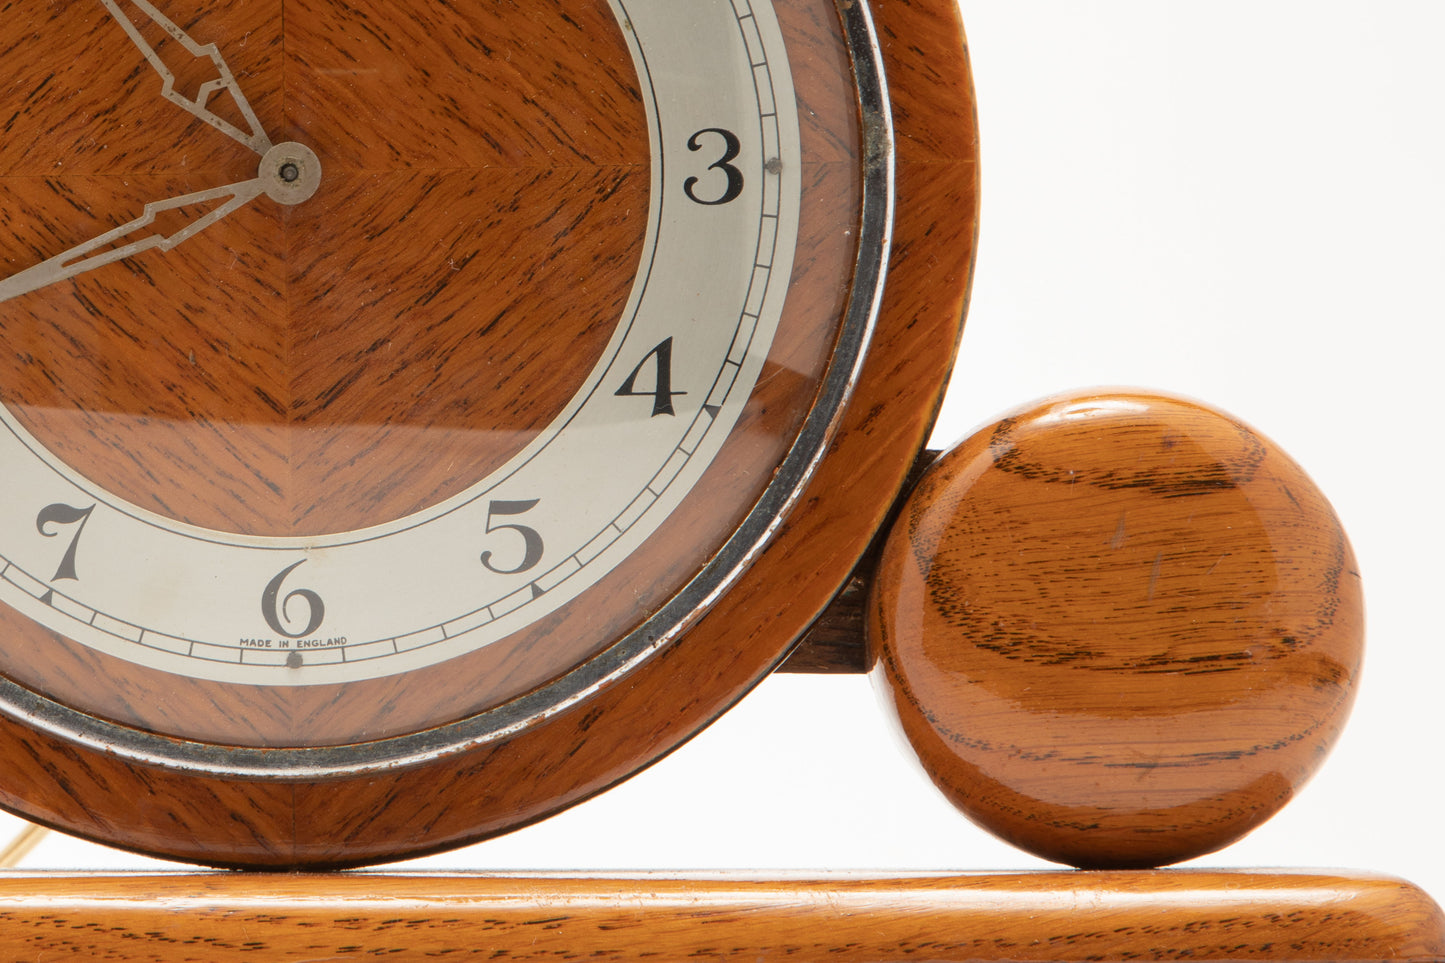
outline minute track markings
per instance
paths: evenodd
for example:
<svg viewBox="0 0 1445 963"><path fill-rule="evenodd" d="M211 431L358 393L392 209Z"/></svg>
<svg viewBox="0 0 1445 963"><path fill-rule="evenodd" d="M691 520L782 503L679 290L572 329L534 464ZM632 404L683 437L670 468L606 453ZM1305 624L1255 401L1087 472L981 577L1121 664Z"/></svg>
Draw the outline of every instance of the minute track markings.
<svg viewBox="0 0 1445 963"><path fill-rule="evenodd" d="M760 75L751 69L738 74L740 79L746 73L753 88L751 112L761 132L756 141L749 137L739 164L745 163L751 199L749 251L737 266L741 286L736 300L723 301L733 311L730 338L724 337L722 343L727 349L708 356L710 365L716 365L712 379L702 377L695 360L688 363L686 381L670 391L665 383L656 386L655 401L662 395L689 403L693 415L665 433L666 443L659 438L647 444L652 469L642 474L632 496L614 502L611 516L597 519L601 526L592 536L576 535L566 540L576 549L560 555L567 545L558 545L560 561L523 583L497 584L498 595L468 612L398 634L372 635L333 649L307 649L307 681L325 682L332 677L312 674L318 661L341 658L349 662L364 662L396 653L408 653L466 635L495 622L507 620L507 625L525 625L518 621L533 603L548 604L562 586L572 583L581 587L563 589L561 603L573 598L615 563L599 568L596 564L601 557L618 558L620 552L631 553L633 543L641 544L681 500L719 448L752 389L756 373L740 377L745 364L760 370L765 346L770 340L782 300L770 293L774 277L786 277L777 254L763 255L764 243L775 252L782 246L794 244L793 234L773 228L779 218L779 200L783 190L780 170L767 162L778 155L780 134L774 118L762 118L762 103L756 90ZM454 525L473 506L495 500L527 498L512 480L531 469L532 461L552 446L560 444L578 416L592 409L599 413L606 410L598 390L606 387L610 396L620 384L614 375L626 345L638 345L642 351L630 355L634 364L641 353L659 344L660 340L639 340L648 334L644 331L632 339L632 326L638 323L637 310L646 310L650 288L646 282L636 290L642 307L629 311L614 350L610 352L576 406L543 443L492 479L433 510L373 529L303 540L261 537L240 538L178 524L137 509L104 493L97 496L114 518L138 522L163 534L225 549L239 549L247 553L306 552L320 562L334 551L379 543L422 530L445 519L451 541L465 534ZM142 646L164 652L175 651L183 646L194 660L232 663L266 663L285 669L277 660L290 657L286 651L243 648L234 639L256 635L253 631L237 633L225 646L219 636L198 638L191 632L175 631L176 622L144 628ZM314 632L325 632L334 627L340 634L349 632L352 626L363 623L346 613L335 578L321 567L305 580L326 603L325 623L306 627ZM655 187L653 208L662 224L663 208L670 206L669 196L681 183L665 175L667 147L677 149L676 129L686 118L670 125L658 119L654 111L650 124L661 132L654 143L661 148L654 158ZM42 456L41 461L61 476L69 485L89 494L91 485ZM682 229L670 223L659 236L664 239L647 247L644 281L650 277L659 242ZM667 322L673 334L690 331L693 319L669 311L674 316ZM256 583L255 593L281 571L285 564L272 566ZM289 185L294 169L285 162L277 167L278 180ZM9 434L26 447L32 448L24 431L11 422ZM235 584L242 595L249 595L243 584L253 580L253 575L240 579L230 574L225 581ZM698 384L697 391L710 380L712 384L705 395L686 397ZM703 320L717 331L717 309ZM759 330L763 314L772 313L767 332ZM166 662L167 668L191 675L187 670ZM719 117L721 127L731 126L731 119ZM278 597L289 597L284 587L278 587ZM97 630L118 639L128 636ZM679 280L675 270L668 275L672 282ZM788 143L796 145L796 134L791 134ZM640 394L647 394L645 387L634 386ZM740 49L748 49L746 35ZM113 646L104 646L106 651L117 652ZM760 354L752 357L749 345ZM408 663L390 671L402 671ZM769 90L768 102L776 99ZM680 487L677 479L687 479ZM747 17L737 21L741 27Z"/></svg>
<svg viewBox="0 0 1445 963"><path fill-rule="evenodd" d="M188 526L182 527L163 519L152 519L151 513L138 509L134 510L111 501L112 508L145 524L154 524L162 529L183 537L194 538L242 547L261 547L279 551L292 551L307 547L334 547L360 543L366 537L348 538L347 533L335 539L326 537L310 540L303 545L281 538L264 538L245 543L225 540L223 533L198 529ZM778 198L776 192L777 171L767 170L771 163L764 165L764 171L768 176L760 178L763 186L763 207L760 216L764 221L777 221L779 217L777 209ZM32 443L23 429L17 431L18 426L11 426L11 430L20 436L20 440L29 447L35 455L43 460L49 461L49 454L43 447ZM604 378L600 380L585 392L584 402L591 400L591 395L602 386L605 381L606 374L610 373L617 360L617 352L614 352L605 368ZM776 138L779 129L776 114L758 114L760 131L766 130L768 125L761 123L764 116L772 118L771 129ZM445 512L425 511L410 517L423 519L416 524L421 524L435 519ZM508 478L501 478L496 483L474 495L473 499L478 500L487 496L496 487L505 482ZM761 104L761 89L755 71L752 78L755 94ZM76 482L67 469L57 467L57 473L68 481ZM384 526L388 529L384 533L371 537L386 537L396 533L400 528ZM756 17L750 13L736 15L739 23ZM759 316L744 309L743 317L756 321ZM711 415L720 406L708 403L703 406ZM656 207L660 209L666 202L665 193L657 199ZM88 495L105 500L105 495L92 492L82 486ZM775 152L767 147L765 133L763 138L764 156ZM729 363L736 367L741 367L741 363L731 358L734 352L729 351ZM664 165L665 154L656 159L656 164L660 170ZM762 284L760 298L764 296L771 278ZM261 541L275 543L268 546L254 544L254 541ZM743 39L744 49L749 49L746 34ZM613 0L619 8L623 8L622 0ZM774 234L773 241L775 249L779 238ZM526 466L527 461L517 465L518 469ZM650 84L650 73L643 79ZM751 290L748 296L749 303L753 300ZM646 272L650 276L651 268L650 264ZM564 430L568 425L564 423L560 427ZM645 65L645 54L640 58ZM302 145L284 145L290 147L299 147ZM647 286L644 278L643 289ZM748 0L738 0L746 4ZM722 397L727 397L726 391ZM624 341L619 343L619 348Z"/></svg>
<svg viewBox="0 0 1445 963"><path fill-rule="evenodd" d="M788 570L768 564L780 553L767 551L767 537L790 505L808 509L813 502L810 479L837 425L845 429L855 421L844 400L853 384L868 342L867 334L881 284L881 272L870 269L886 264L889 219L867 214L891 210L887 191L879 205L874 172L881 167L870 155L863 173L862 216L833 218L839 234L849 235L848 227L859 224L857 255L846 249L839 252L838 271L827 274L851 295L835 330L831 304L806 333L822 340L817 360L826 375L790 393L787 379L775 378L767 383L768 400L797 397L803 425L795 435L790 431L777 442L785 451L764 465L772 477L755 500L751 485L737 515L743 522L722 528L718 539L703 544L705 563L682 591L649 602L637 629L606 633L599 641L605 649L570 662L547 661L542 686L518 696L509 689L497 692L496 700L463 707L461 716L448 705L440 712L431 712L426 681L449 677L469 694L494 680L487 670L498 658L509 658L526 639L511 640L495 655L477 653L455 667L478 670L458 677L441 665L418 675L410 691L423 697L407 701L424 709L385 731L350 724L313 729L297 727L291 719L314 719L313 715L246 712L254 703L247 692L212 683L178 686L179 691L199 691L198 711L223 710L175 724L163 717L158 728L147 716L124 715L118 725L106 702L86 699L78 708L93 715L79 717L66 693L42 685L33 699L30 690L7 688L3 694L7 714L50 740L69 740L59 764L78 753L110 782L110 787L96 785L94 794L74 806L78 816L65 825L88 827L90 805L120 825L133 810L149 821L133 824L148 832L173 830L176 818L185 819L172 850L179 858L247 858L258 839L279 860L305 861L309 864L346 858L367 845L385 855L440 843L442 829L421 839L394 820L377 820L382 832L365 838L349 833L344 840L324 835L327 821L312 819L303 807L308 799L323 803L336 794L324 792L326 784L348 789L346 800L382 811L390 804L394 811L397 795L384 792L395 773L437 773L436 785L447 786L449 772L470 772L473 780L429 806L426 820L402 819L404 823L435 827L457 808L448 801L489 798L494 786L527 788L527 749L534 738L553 739L562 754L568 751L569 726L580 716L601 735L623 733L636 716L613 712L613 699L635 686L654 707L661 726L679 718L670 708L669 666L691 669L690 654L699 650L707 661L710 640L726 640L729 609L741 599L751 596L759 584L775 584L774 573ZM206 818L205 800L213 798L222 780L231 785L244 781L256 820L242 826ZM881 114L869 105L888 102L881 90L875 92L865 68L856 66L857 84L848 85L845 77L827 79L835 86L844 82L845 107L850 107L855 85L865 127L856 139L860 143L891 143L891 137L877 137L869 119ZM728 705L733 693L705 686L688 696L689 706L702 699L698 719L682 718L683 726L661 730L671 744L691 734L700 718ZM122 791L136 767L149 778L170 779L174 791L157 796L163 802L174 800L170 810L142 804ZM83 651L79 661L115 671L122 680L141 679L141 691L170 692L164 672L134 671L103 656L87 660ZM739 665L755 677L770 667L785 643L780 632L759 651L738 651ZM877 66L880 61L875 33L850 32L847 52L856 64ZM337 691L342 704L366 708L372 694L395 688L387 681ZM336 705L329 690L273 694L278 702L306 707L319 704ZM498 761L521 755L519 773L504 773L505 780L490 779L478 760ZM694 497L686 506L699 516L723 521L710 499ZM860 3L838 6L846 26L861 22L869 12ZM526 820L554 804L554 799L523 799ZM586 779L594 776L585 753L565 757ZM277 795L290 784L318 785L321 793ZM274 819L276 802L298 802L291 812ZM631 772L652 760L650 756L624 760ZM862 401L874 396L876 381L861 384ZM826 481L839 463L834 457L818 480ZM238 672L226 677L242 681L260 677L254 673ZM709 618L706 606L720 598L722 608ZM746 562L757 556L760 566L744 573ZM224 837L238 838L233 857ZM547 658L546 645L526 653ZM786 533L779 547L785 553L792 543ZM803 199L811 217L816 197ZM719 465L743 467L740 461L730 458ZM666 658L656 658L661 646L671 646ZM885 335L897 330L890 315ZM797 329L791 327L784 333L791 343ZM121 839L123 843L145 838L138 834ZM720 624L725 630L721 637L710 630ZM479 817L472 817L471 831L481 825ZM777 276L787 276L780 264ZM213 694L219 702L204 701ZM822 574L831 583L832 572ZM0 544L9 547L8 536Z"/></svg>

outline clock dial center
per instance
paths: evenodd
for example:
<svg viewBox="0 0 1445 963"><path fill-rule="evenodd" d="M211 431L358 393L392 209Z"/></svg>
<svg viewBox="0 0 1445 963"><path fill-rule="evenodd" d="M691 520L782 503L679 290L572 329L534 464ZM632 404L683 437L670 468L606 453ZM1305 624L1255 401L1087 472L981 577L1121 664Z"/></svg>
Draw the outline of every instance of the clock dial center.
<svg viewBox="0 0 1445 963"><path fill-rule="evenodd" d="M312 536L359 529L437 506L501 467L557 418L604 352L625 311L641 261L650 208L649 129L627 36L608 4L537 0L524 18L504 4L318 2L282 22L269 4L119 3L188 98L210 80L213 59L201 55L187 74L177 32L223 57L234 81L193 110L159 93L158 70L126 29L91 2L34 8L12 29L56 43L78 34L101 56L83 58L53 76L18 57L0 99L0 116L17 118L0 146L0 206L10 227L0 239L0 332L15 349L0 356L0 402L59 464L130 503L187 525L264 537ZM235 93L242 90L268 140L258 148L217 126L218 117L245 133ZM87 244L85 271L35 270ZM376 33L353 30L360 7ZM588 51L560 66L558 50Z"/></svg>
<svg viewBox="0 0 1445 963"><path fill-rule="evenodd" d="M0 21L7 82L0 86L0 273L15 278L56 257L101 255L81 271L12 285L0 321L0 747L17 772L0 787L0 807L134 849L219 864L332 867L437 850L534 821L618 781L680 744L762 678L848 576L904 479L945 381L971 266L976 194L973 106L933 95L938 83L968 93L963 47L947 0L839 4L833 0L527 0L303 0L221 4L192 0L36 0ZM29 57L35 49L76 50L75 57Z"/></svg>
<svg viewBox="0 0 1445 963"><path fill-rule="evenodd" d="M439 0L377 5L371 24L391 39L380 46L355 33L349 6L325 4L285 23L288 86L279 113L265 72L239 44L232 56L267 130L289 132L222 174L236 183L193 190L189 173L147 168L97 185L83 203L35 190L28 222L47 226L113 209L146 212L123 232L163 238L12 300L36 344L4 370L0 461L15 510L0 513L1 601L59 636L141 668L223 685L320 688L400 676L466 656L474 664L455 700L467 716L562 677L647 613L636 584L667 600L717 551L711 544L757 504L754 435L788 435L805 416L838 315L828 309L806 324L783 319L802 227L802 137L781 24L763 0L685 11L669 0L607 0L578 13L563 0L521 19L483 4L456 11ZM67 533L83 559L74 572L50 557ZM234 27L185 20L186 32L225 40ZM225 739L253 739L254 724L224 722ZM177 105L137 89L161 121ZM435 31L414 31L417 12L441 18ZM391 725L431 726L433 708ZM586 58L556 61L585 40ZM750 405L755 385L780 393ZM264 741L295 738L295 724Z"/></svg>
<svg viewBox="0 0 1445 963"><path fill-rule="evenodd" d="M258 175L262 180L266 194L278 203L289 206L301 203L311 198L319 188L322 174L320 161L315 152L305 145L297 142L286 142L272 147L263 155L258 168Z"/></svg>
<svg viewBox="0 0 1445 963"><path fill-rule="evenodd" d="M818 403L859 263L860 194L856 97L820 78L801 97L793 88L788 46L837 14L829 0L802 14L756 0L697 6L666 0L534 0L523 18L509 5L417 0L318 1L277 24L244 5L157 4L201 44L217 43L274 141L257 151L154 93L152 75L117 57L90 64L134 123L99 113L71 131L44 124L65 102L25 103L26 90L84 90L85 76L5 88L0 103L29 125L0 149L1 194L17 238L0 244L0 263L26 264L154 212L161 236L187 235L17 295L0 308L0 329L18 350L0 353L3 487L0 675L95 719L232 747L301 747L409 737L462 718L516 719L537 692L568 699L604 674L624 671L707 594L682 590L738 571L724 547L753 545L796 475L781 471ZM92 136L115 146L94 173L32 159L76 156ZM359 5L372 29L354 30Z"/></svg>

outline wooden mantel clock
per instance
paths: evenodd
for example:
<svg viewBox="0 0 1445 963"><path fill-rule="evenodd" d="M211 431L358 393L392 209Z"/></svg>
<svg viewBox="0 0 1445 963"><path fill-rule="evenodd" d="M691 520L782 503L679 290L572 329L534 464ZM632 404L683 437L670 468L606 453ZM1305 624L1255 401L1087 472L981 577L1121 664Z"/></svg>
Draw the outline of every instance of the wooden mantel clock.
<svg viewBox="0 0 1445 963"><path fill-rule="evenodd" d="M906 31L948 39L951 58L910 58L950 81L921 84L911 127L889 108L880 40L865 11L818 2L445 2L193 4L164 0L89 0L28 10L4 28L21 45L4 148L4 385L3 631L5 803L32 818L145 852L212 864L287 867L369 863L457 845L534 821L622 779L687 738L771 670L848 574L910 469L947 375L971 259L975 172L964 66L943 3L910 10ZM892 256L903 246L946 231L949 263ZM913 294L883 304L884 270Z"/></svg>
<svg viewBox="0 0 1445 963"><path fill-rule="evenodd" d="M972 270L978 207L977 139L966 48L952 0L75 0L7 8L0 43L0 805L38 823L146 854L226 868L334 871L455 847L532 823L625 779L691 737L783 662L825 609L846 624L876 567L871 656L895 685L902 718L945 787L969 814L1021 843L1078 865L1154 866L1222 845L1279 806L1344 722L1357 658L1356 596L1323 500L1291 498L1320 536L1278 571L1247 553L1301 522L1258 510L1244 475L1305 490L1292 465L1221 415L1164 398L1070 398L1014 418L928 475L880 564L869 555L916 466L951 367ZM237 874L123 879L0 877L0 942L9 952L177 959L202 944L209 960L266 948L270 959L308 958L333 930L355 951L520 953L534 934L507 921L554 905L564 951L618 954L643 942L587 943L630 912L678 954L708 952L679 906L752 914L786 931L786 904L831 900L859 919L892 912L860 882L611 881ZM1027 810L1028 758L986 793L968 787L997 774L959 731L1030 689L990 684L988 660L938 652L1001 652L1004 673L1047 674L1084 660L1096 680L1125 669L1146 702L1176 669L1247 668L1253 692L1270 665L1315 694L1276 713L1293 734L1282 780L1240 790L1183 830L1129 814L1083 836L1065 814ZM1171 643L1145 670L1131 652L1053 648L999 621L1026 608L1040 569L981 564L1063 524L1013 489L985 496L979 478L1038 481L1044 496L1104 492L1110 538L1127 541L1121 511L1164 535L1173 504L1226 492L1263 527L1229 535L1234 587L1266 581L1300 602L1302 624L1245 655L1216 651L1218 623ZM1186 885L1203 913L1236 882L1117 872L1113 876L883 880L877 887L954 907L945 928L1086 889L1114 914ZM1404 883L1339 877L1339 898L1388 908L1298 944L1420 960L1445 951L1438 909ZM1269 908L1318 903L1319 877L1262 877ZM1149 587L1197 598L1186 564L1169 568L1141 536ZM1057 462L1112 451L1068 432L1121 433L1133 469ZM1280 957L1279 914L1251 905L1254 955ZM970 572L989 589L987 639L972 638ZM755 957L816 941L797 935L738 946ZM1162 444L1175 469L1137 469ZM1046 960L1100 952L1056 944ZM1088 687L1064 693L1087 715ZM62 917L90 935L57 937Z"/></svg>

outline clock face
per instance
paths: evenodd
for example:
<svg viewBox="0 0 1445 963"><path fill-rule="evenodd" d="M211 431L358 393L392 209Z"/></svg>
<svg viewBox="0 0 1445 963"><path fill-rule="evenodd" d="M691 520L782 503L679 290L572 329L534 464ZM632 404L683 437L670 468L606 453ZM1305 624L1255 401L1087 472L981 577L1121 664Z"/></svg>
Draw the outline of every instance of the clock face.
<svg viewBox="0 0 1445 963"><path fill-rule="evenodd" d="M197 369L170 373L184 395L187 380L214 378L228 399L247 389L283 410L260 425L219 403L201 432L256 433L229 446L235 464L286 504L257 506L254 492L213 493L209 510L176 508L168 488L209 486L219 468L173 450L197 434L196 417L174 430L151 427L152 411L118 413L114 386L76 398L65 415L90 420L83 442L20 399L0 414L6 497L0 513L1 601L37 624L103 654L176 675L249 686L313 686L392 676L466 655L508 638L577 599L645 545L696 486L735 428L774 345L798 242L802 160L796 102L780 27L767 3L683 5L671 0L614 0L593 15L625 41L634 83L616 94L635 109L637 156L595 176L594 192L630 185L629 208L607 211L608 226L633 234L617 266L569 263L566 288L512 303L492 297L484 251L508 229L474 221L477 209L451 196L499 180L467 146L400 150L385 116L346 131L357 148L312 124L282 121L284 143L268 137L244 91L265 86L228 70L222 24L181 29L152 3L100 4L83 12L139 81L118 97L160 100L151 135L198 126L197 135L250 148L259 170L247 180L141 204L102 201L53 228L76 245L1 281L8 328L49 327L33 364L61 382L108 363L115 349L78 358L43 341L94 327L88 301L123 291L104 322L123 337L146 330L148 304L190 295L153 292L186 265L205 269L251 212L262 262L278 261L279 289L234 305L224 272L201 284L222 303L189 309L141 348ZM448 483L337 511L328 502L446 460ZM331 276L281 244L310 232L307 247L360 222L345 271ZM207 51L205 71L225 71L210 97L160 97L194 46ZM460 425L441 428L421 412L376 411L365 391L421 397L423 407L456 407ZM416 191L416 208L383 221L349 215L385 183L388 193ZM495 400L551 392L549 417L514 429ZM372 305L346 289L352 272L410 288L405 302ZM597 213L581 204L551 240L560 248L600 246L587 230ZM95 444L127 452L154 483L93 469ZM332 351L355 353L352 326L362 328L385 365L326 366ZM264 375L256 379L220 355L247 334L259 342ZM347 463L298 480L292 467L316 448ZM566 364L574 376L560 389L531 383L533 366ZM439 331L434 364L406 355L417 331ZM610 286L615 315L587 318L592 285ZM327 111L330 72L318 66L306 104ZM496 36L483 22L450 25L464 43ZM204 361L184 344L204 326L217 328ZM137 218L85 241L96 214ZM431 108L441 132L478 121ZM563 340L544 360L525 357L538 337ZM332 429L329 410L352 401L364 407ZM315 50L316 63L337 61L336 36ZM359 51L351 55L395 77L396 65ZM43 181L64 189L70 155ZM384 233L403 236L401 250L379 249ZM475 366L441 383L436 369ZM449 445L447 431L483 435ZM523 355L495 373L501 353Z"/></svg>
<svg viewBox="0 0 1445 963"><path fill-rule="evenodd" d="M67 775L61 796L18 774L0 785L0 806L133 848L220 863L341 864L449 845L527 822L628 775L696 730L769 670L849 573L922 442L946 373L972 254L973 128L962 43L951 2L922 0L895 15L939 49L902 53L911 71L954 88L908 105L903 130L920 161L919 203L895 223L893 109L871 8L825 0L258 0L224 5L185 0L24 0L0 24L0 118L0 756ZM922 239L943 226L964 240L891 313L881 300L892 232ZM823 560L789 557L788 525L828 520ZM385 782L415 777L457 788L467 806ZM307 788L357 813L303 815ZM791 606L766 618L760 587ZM728 610L748 597L759 622Z"/></svg>
<svg viewBox="0 0 1445 963"><path fill-rule="evenodd" d="M761 494L726 448L756 431L744 410L762 375L791 381L778 402L805 412L837 335L838 314L782 319L800 236L804 169L797 101L782 30L770 4L682 4L653 0L534 7L317 3L277 16L253 5L198 15L194 3L36 4L27 26L47 49L105 49L108 71L33 62L14 99L24 129L4 146L9 220L21 225L7 251L0 315L13 352L4 369L0 600L24 645L6 673L97 717L231 745L309 745L408 732L495 707L584 663L693 577ZM163 718L149 694L182 678L225 710ZM452 694L438 708L412 700L378 713L376 693L410 681ZM856 185L846 183L833 219L839 234L857 219ZM49 677L59 658L73 660L61 693ZM681 537L663 531L670 519L705 530ZM553 61L565 47L586 52L565 70Z"/></svg>

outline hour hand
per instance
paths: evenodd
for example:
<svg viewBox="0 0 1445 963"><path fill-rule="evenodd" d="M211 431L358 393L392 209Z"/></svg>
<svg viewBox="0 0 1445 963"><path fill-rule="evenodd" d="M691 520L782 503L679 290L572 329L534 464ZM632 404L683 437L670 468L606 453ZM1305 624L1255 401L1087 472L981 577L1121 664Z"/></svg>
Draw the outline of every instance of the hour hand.
<svg viewBox="0 0 1445 963"><path fill-rule="evenodd" d="M43 262L0 281L0 303L151 249L169 250L229 215L265 191L265 180L259 176L251 180L146 204L142 216ZM152 226L162 212L206 204L206 212L169 233L157 230Z"/></svg>
<svg viewBox="0 0 1445 963"><path fill-rule="evenodd" d="M272 144L215 44L200 45L147 0L100 0L162 80L162 95L198 118L241 143L259 155L264 155ZM176 75L146 38L141 26L147 20L181 44L192 59L210 59L217 77L201 85L194 100L176 89ZM221 90L228 91L242 114L249 131L244 131L206 107L210 98ZM138 22L123 8L122 3L138 11L142 19Z"/></svg>

